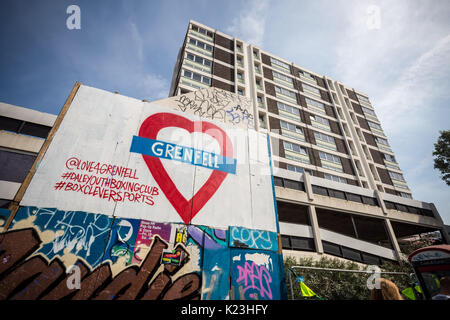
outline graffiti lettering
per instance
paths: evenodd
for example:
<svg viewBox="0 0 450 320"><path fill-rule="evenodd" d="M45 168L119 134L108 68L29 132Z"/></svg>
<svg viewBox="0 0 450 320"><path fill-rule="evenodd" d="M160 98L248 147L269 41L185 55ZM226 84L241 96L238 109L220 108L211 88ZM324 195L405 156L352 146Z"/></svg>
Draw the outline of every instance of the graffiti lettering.
<svg viewBox="0 0 450 320"><path fill-rule="evenodd" d="M274 238L273 240L269 231L253 230L244 228L234 227L230 227L230 233L231 241L235 247L240 247L271 250L273 249Z"/></svg>
<svg viewBox="0 0 450 320"><path fill-rule="evenodd" d="M229 108L227 111L227 116L228 114L231 118L229 121L230 123L235 124L243 123L245 124L247 128L253 128L254 125L253 120L253 115L249 113L247 109L242 109L240 105L237 105L237 106Z"/></svg>
<svg viewBox="0 0 450 320"><path fill-rule="evenodd" d="M254 128L253 116L249 111L251 107L249 100L244 97L222 90L215 88L207 89L195 91L193 99L184 94L176 99L178 109L184 112L189 111L196 115L201 117L230 123L236 125L242 123L249 128Z"/></svg>
<svg viewBox="0 0 450 320"><path fill-rule="evenodd" d="M237 266L239 274L239 278L235 281L238 283L243 282L243 291L244 295L250 289L256 290L259 293L261 297L267 297L272 300L272 292L270 286L271 281L272 283L272 277L267 269L264 265L258 266L254 261L250 264L247 260L243 266ZM254 293L250 293L249 296L251 298L255 298Z"/></svg>
<svg viewBox="0 0 450 320"><path fill-rule="evenodd" d="M59 191L77 192L109 201L118 202L131 202L144 203L151 206L155 203L153 198L159 194L159 189L155 186L151 186L132 181L124 181L118 180L112 177L123 178L128 178L138 180L136 176L136 169L101 163L93 161L83 161L75 157L70 157L66 162L66 167L69 171L62 174L59 181L55 183L54 190ZM106 177L96 176L100 174L107 174L110 175ZM82 173L77 173L72 170L78 170ZM94 173L88 174L83 172Z"/></svg>
<svg viewBox="0 0 450 320"><path fill-rule="evenodd" d="M189 255L182 246L178 246L174 249L182 254L184 258L179 265L165 265L164 268L152 283L148 284L159 268L161 253L169 246L162 240L155 235L150 251L140 266L129 266L112 279L110 263L105 263L90 271L80 259L74 264L79 268L82 279L79 288L66 286L70 276L66 273L64 264L56 257L49 264L40 254L27 259L39 246L41 241L34 229L29 228L5 233L0 244L0 260L7 255L13 256L8 262L0 266L0 300L21 299L37 299L50 300L67 298L68 299L91 299L100 300L133 299L149 298L170 300L175 299L199 299L199 290L201 286L201 278L195 273L185 274L172 283L171 279L189 259Z"/></svg>

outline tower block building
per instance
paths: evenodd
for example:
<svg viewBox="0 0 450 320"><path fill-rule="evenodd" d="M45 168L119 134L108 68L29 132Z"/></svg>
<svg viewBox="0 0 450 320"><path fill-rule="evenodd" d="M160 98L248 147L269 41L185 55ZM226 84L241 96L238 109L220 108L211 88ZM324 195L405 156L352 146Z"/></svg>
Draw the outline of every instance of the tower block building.
<svg viewBox="0 0 450 320"><path fill-rule="evenodd" d="M250 98L253 104L255 129L268 134L270 138L273 174L284 256L330 255L368 264L381 264L387 260L397 260L403 258L402 245L406 240L423 233L439 232L443 242L449 242L448 235L444 230L444 224L435 206L431 203L415 200L402 172L368 95L340 82L314 72L268 52L257 46L191 20L177 58L171 83L170 96L176 96L205 88L214 87Z"/></svg>

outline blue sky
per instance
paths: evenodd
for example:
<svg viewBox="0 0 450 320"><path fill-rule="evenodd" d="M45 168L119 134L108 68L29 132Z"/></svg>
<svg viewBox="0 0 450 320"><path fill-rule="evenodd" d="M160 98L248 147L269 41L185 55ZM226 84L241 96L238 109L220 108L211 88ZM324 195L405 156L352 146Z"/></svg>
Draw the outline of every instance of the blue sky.
<svg viewBox="0 0 450 320"><path fill-rule="evenodd" d="M195 20L229 34L258 45L265 50L316 72L333 78L368 94L376 111L415 198L435 203L446 224L450 224L450 189L440 178L438 171L433 169L432 147L439 135L439 130L450 129L450 2L445 0L423 1L412 0L382 1L373 0L265 1L172 1L75 1L20 1L3 0L0 4L0 101L51 113L58 114L74 83L79 80L84 84L140 99L154 100L167 96L178 51L182 43L189 19ZM76 3L81 9L81 30L66 29L67 7Z"/></svg>

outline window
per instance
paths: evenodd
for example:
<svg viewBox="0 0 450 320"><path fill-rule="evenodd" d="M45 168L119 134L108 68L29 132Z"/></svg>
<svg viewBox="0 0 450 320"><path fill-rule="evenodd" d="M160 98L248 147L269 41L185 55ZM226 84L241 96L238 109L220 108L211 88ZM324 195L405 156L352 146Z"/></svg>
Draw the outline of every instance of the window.
<svg viewBox="0 0 450 320"><path fill-rule="evenodd" d="M346 200L345 193L342 191L330 189L328 189L329 196L332 197L340 199Z"/></svg>
<svg viewBox="0 0 450 320"><path fill-rule="evenodd" d="M313 109L322 113L326 113L325 109L325 105L324 104L314 100L307 98L305 98L307 105L313 108Z"/></svg>
<svg viewBox="0 0 450 320"><path fill-rule="evenodd" d="M191 79L195 81L204 83L205 84L210 85L211 83L211 79L205 76L186 70L184 70L184 74L183 72L184 77Z"/></svg>
<svg viewBox="0 0 450 320"><path fill-rule="evenodd" d="M316 140L317 145L322 146L322 147L334 150L337 150L334 138L325 134L317 132L314 132L314 136Z"/></svg>
<svg viewBox="0 0 450 320"><path fill-rule="evenodd" d="M52 128L47 126L15 119L7 117L0 116L0 130L3 130L32 136L42 138L47 138L49 133Z"/></svg>
<svg viewBox="0 0 450 320"><path fill-rule="evenodd" d="M237 89L239 95L244 95L244 93L243 89L239 88L238 87L238 91Z"/></svg>
<svg viewBox="0 0 450 320"><path fill-rule="evenodd" d="M209 37L213 37L213 33L202 28L194 25L192 25L192 30L193 30L201 34Z"/></svg>
<svg viewBox="0 0 450 320"><path fill-rule="evenodd" d="M314 239L310 238L298 237L291 236L290 238L291 242L291 248L294 250L301 250L301 251L305 250L310 251L314 251L315 249Z"/></svg>
<svg viewBox="0 0 450 320"><path fill-rule="evenodd" d="M191 78L192 78L192 72L188 71L189 70L184 70L184 77Z"/></svg>
<svg viewBox="0 0 450 320"><path fill-rule="evenodd" d="M362 199L361 195L359 195L351 193L346 193L347 197L347 200L350 201L362 203L363 202Z"/></svg>
<svg viewBox="0 0 450 320"><path fill-rule="evenodd" d="M257 96L257 100L259 105L263 104L263 98L261 96Z"/></svg>
<svg viewBox="0 0 450 320"><path fill-rule="evenodd" d="M320 151L319 152L319 156L321 160L332 162L337 164L341 164L340 158L337 156Z"/></svg>
<svg viewBox="0 0 450 320"><path fill-rule="evenodd" d="M271 64L275 66L276 67L278 67L286 70L289 71L290 69L289 65L285 63L271 57L270 60L271 60Z"/></svg>
<svg viewBox="0 0 450 320"><path fill-rule="evenodd" d="M208 60L195 55L188 52L186 56L187 59L189 60L205 66L210 67L211 65L211 61Z"/></svg>
<svg viewBox="0 0 450 320"><path fill-rule="evenodd" d="M312 185L312 189L314 194L320 194L318 195L328 196L328 189L323 187Z"/></svg>
<svg viewBox="0 0 450 320"><path fill-rule="evenodd" d="M331 130L329 120L316 115L310 115L310 120L312 121L312 125L315 126L315 124L315 122L320 124L323 125L327 126L326 130ZM319 125L320 126L316 126L322 129L324 129L323 127Z"/></svg>
<svg viewBox="0 0 450 320"><path fill-rule="evenodd" d="M367 121L369 126L370 127L375 129L382 130L381 126L377 124L370 121Z"/></svg>
<svg viewBox="0 0 450 320"><path fill-rule="evenodd" d="M378 138L380 137L375 137L376 142L377 142L383 145L388 146L389 146L388 141L386 139Z"/></svg>
<svg viewBox="0 0 450 320"><path fill-rule="evenodd" d="M306 150L302 147L298 145L289 142L283 141L283 143L285 151L285 157L288 159L305 163L309 164L310 162L308 154Z"/></svg>
<svg viewBox="0 0 450 320"><path fill-rule="evenodd" d="M366 102L370 104L370 103L369 99L365 97L358 94L357 93L358 100L361 101Z"/></svg>
<svg viewBox="0 0 450 320"><path fill-rule="evenodd" d="M280 121L280 125L282 129L280 133L284 136L290 137L290 138L302 141L305 141L305 138L303 134L302 128L299 127L291 123L281 120Z"/></svg>
<svg viewBox="0 0 450 320"><path fill-rule="evenodd" d="M306 149L300 146L289 142L283 141L283 143L285 150L288 150L297 153L305 155L308 155Z"/></svg>
<svg viewBox="0 0 450 320"><path fill-rule="evenodd" d="M304 173L306 171L303 168L296 166L288 164L287 165L287 170L288 170L300 173Z"/></svg>
<svg viewBox="0 0 450 320"><path fill-rule="evenodd" d="M258 59L258 52L254 50L253 53L255 59Z"/></svg>
<svg viewBox="0 0 450 320"><path fill-rule="evenodd" d="M335 144L335 141L333 137L317 132L314 132L314 135L316 139L320 140L333 144Z"/></svg>
<svg viewBox="0 0 450 320"><path fill-rule="evenodd" d="M243 66L242 59L240 56L237 56L237 63L239 66Z"/></svg>
<svg viewBox="0 0 450 320"><path fill-rule="evenodd" d="M287 188L298 190L304 190L303 186L300 182L292 180L286 179L284 179L284 187Z"/></svg>
<svg viewBox="0 0 450 320"><path fill-rule="evenodd" d="M389 171L388 172L389 174L392 179L400 181L405 181L403 176L402 175L402 174L397 173Z"/></svg>
<svg viewBox="0 0 450 320"><path fill-rule="evenodd" d="M240 83L244 83L243 74L240 72L237 73L237 78Z"/></svg>
<svg viewBox="0 0 450 320"><path fill-rule="evenodd" d="M0 150L0 162L1 166L0 175L0 180L3 180L12 182L21 183L24 181L36 158L36 155L29 154L25 154L12 151Z"/></svg>
<svg viewBox="0 0 450 320"><path fill-rule="evenodd" d="M189 38L189 43L199 48L212 52L213 50L212 46L204 43L198 40L191 38Z"/></svg>
<svg viewBox="0 0 450 320"><path fill-rule="evenodd" d="M375 112L372 110L363 106L361 106L361 107L364 112L364 113L369 114L375 116L376 116Z"/></svg>
<svg viewBox="0 0 450 320"><path fill-rule="evenodd" d="M277 86L275 86L275 89L276 93L284 95L296 100L296 94L293 92Z"/></svg>
<svg viewBox="0 0 450 320"><path fill-rule="evenodd" d="M343 183L347 183L347 179L337 176L325 173L324 176L325 179L331 180L337 182Z"/></svg>
<svg viewBox="0 0 450 320"><path fill-rule="evenodd" d="M256 73L260 73L260 69L258 64L256 64L254 65Z"/></svg>
<svg viewBox="0 0 450 320"><path fill-rule="evenodd" d="M300 115L299 109L285 104L280 102L277 102L277 105L278 109L295 115L298 116Z"/></svg>
<svg viewBox="0 0 450 320"><path fill-rule="evenodd" d="M406 193L402 192L399 192L399 195L402 197L412 199L412 198L411 194Z"/></svg>
<svg viewBox="0 0 450 320"><path fill-rule="evenodd" d="M319 152L319 156L322 161L322 167L325 168L336 171L341 172L343 172L343 170L340 158L337 156L320 151Z"/></svg>
<svg viewBox="0 0 450 320"><path fill-rule="evenodd" d="M259 124L261 128L265 129L266 127L264 117L263 115L259 115Z"/></svg>
<svg viewBox="0 0 450 320"><path fill-rule="evenodd" d="M318 95L320 98L320 90L316 88L306 84L302 83L302 85L303 89L315 95Z"/></svg>
<svg viewBox="0 0 450 320"><path fill-rule="evenodd" d="M285 85L288 85L289 87L293 87L293 82L292 78L286 76L277 72L273 71L273 76L275 79L275 81L279 80L283 81L284 86Z"/></svg>
<svg viewBox="0 0 450 320"><path fill-rule="evenodd" d="M384 158L388 161L396 163L395 157L391 155L387 154L384 154Z"/></svg>
<svg viewBox="0 0 450 320"><path fill-rule="evenodd" d="M315 78L309 73L305 71L300 71L302 72L299 72L300 77L302 77L302 76L306 78L308 78L312 80L315 80Z"/></svg>
<svg viewBox="0 0 450 320"><path fill-rule="evenodd" d="M279 177L274 176L273 179L275 187L276 186L283 187L283 179Z"/></svg>
<svg viewBox="0 0 450 320"><path fill-rule="evenodd" d="M242 52L242 48L241 44L237 43L236 42L236 47L238 51Z"/></svg>
<svg viewBox="0 0 450 320"><path fill-rule="evenodd" d="M281 120L280 119L280 124L281 128L298 133L303 134L303 132L301 128L295 125L285 121Z"/></svg>

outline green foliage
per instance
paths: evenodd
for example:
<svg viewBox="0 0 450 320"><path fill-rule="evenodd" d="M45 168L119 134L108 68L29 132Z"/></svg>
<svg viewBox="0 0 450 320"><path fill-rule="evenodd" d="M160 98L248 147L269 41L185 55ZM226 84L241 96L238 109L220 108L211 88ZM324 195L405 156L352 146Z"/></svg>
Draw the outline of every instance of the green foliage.
<svg viewBox="0 0 450 320"><path fill-rule="evenodd" d="M435 149L433 153L434 159L434 168L439 170L441 172L442 178L446 183L446 184L450 186L450 130L440 131L440 136L438 139L437 143L434 144Z"/></svg>
<svg viewBox="0 0 450 320"><path fill-rule="evenodd" d="M413 240L405 243L399 244L402 253L403 253L408 256L413 252L418 249L429 246L434 244L433 238L429 237L424 237L422 238L417 240Z"/></svg>
<svg viewBox="0 0 450 320"><path fill-rule="evenodd" d="M291 257L284 259L288 296L291 300L291 287L289 281L289 273L291 273L295 300L317 300L317 297L302 297L299 283L295 281L295 277L300 276L304 278L304 283L319 296L326 300L366 300L370 299L370 291L367 287L367 280L370 275L364 273L342 272L325 271L321 270L294 269L296 276L288 268L296 265L303 266L325 268L355 270L367 270L367 266L361 267L356 263L339 259L323 257L319 260L314 261L312 258L301 258L297 261ZM381 266L382 271L393 272L404 272L408 274L413 272L411 267L407 262L397 264L388 263ZM400 291L410 286L410 281L408 276L404 275L383 275L381 276L392 281L399 287Z"/></svg>

